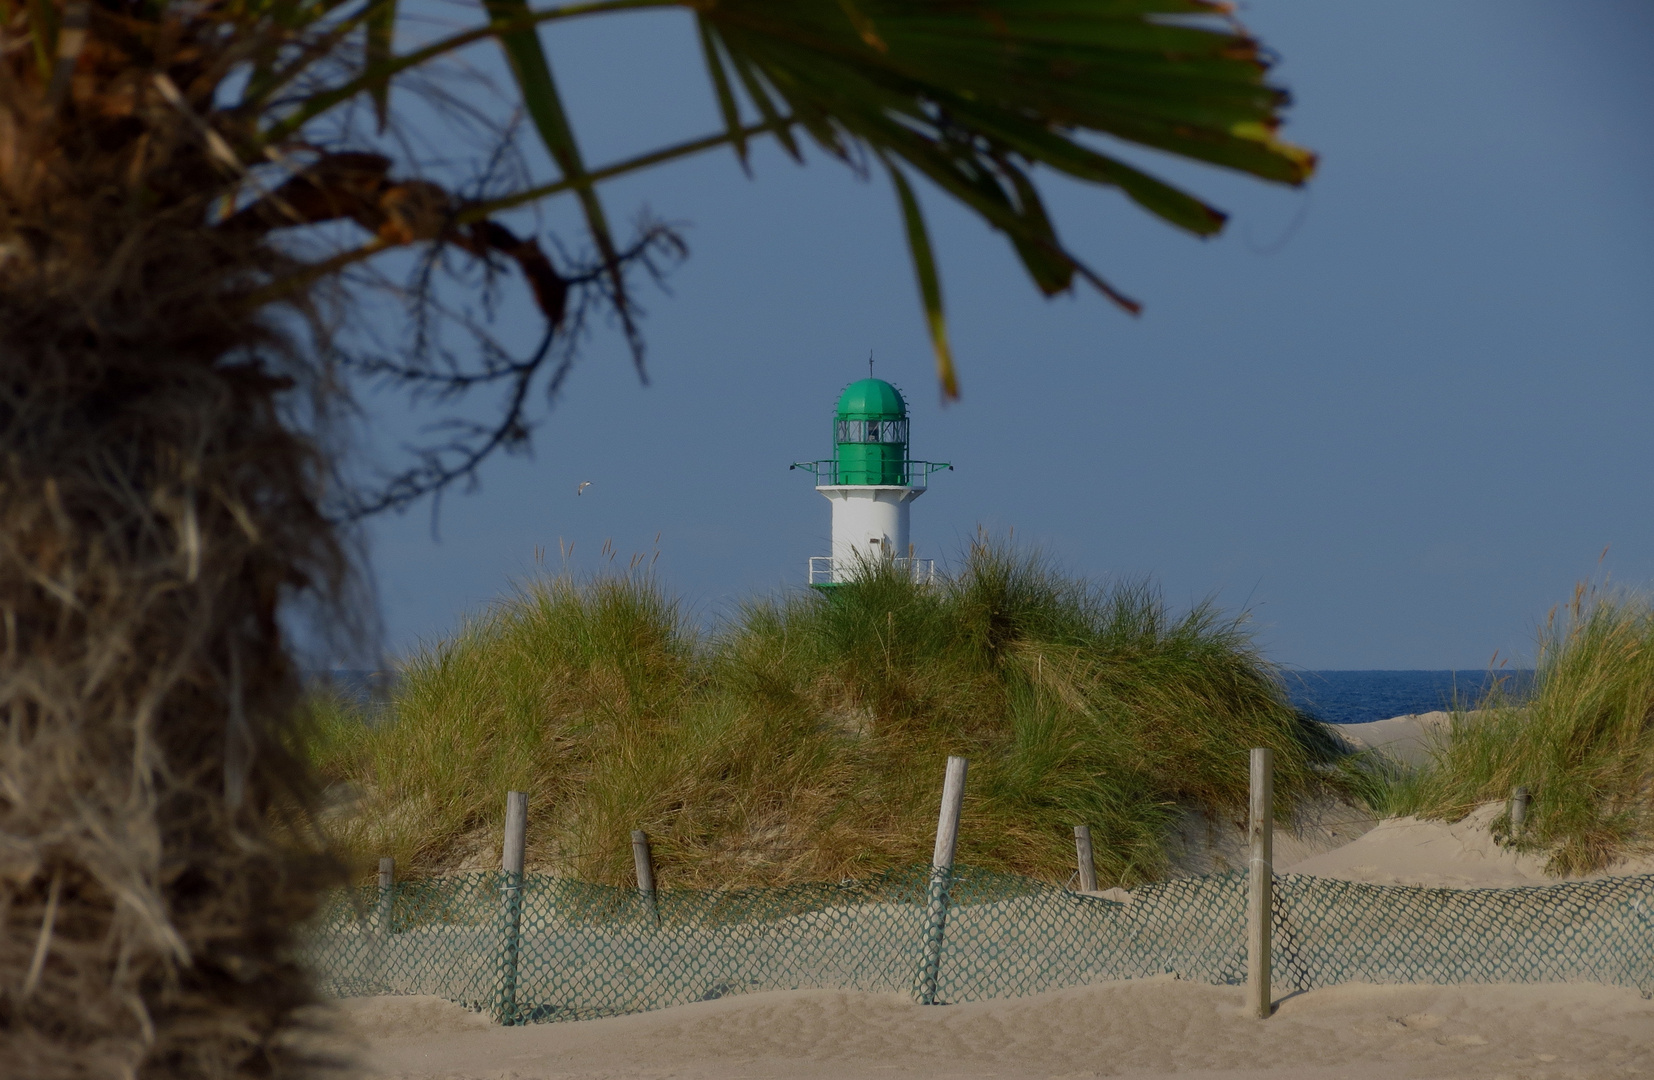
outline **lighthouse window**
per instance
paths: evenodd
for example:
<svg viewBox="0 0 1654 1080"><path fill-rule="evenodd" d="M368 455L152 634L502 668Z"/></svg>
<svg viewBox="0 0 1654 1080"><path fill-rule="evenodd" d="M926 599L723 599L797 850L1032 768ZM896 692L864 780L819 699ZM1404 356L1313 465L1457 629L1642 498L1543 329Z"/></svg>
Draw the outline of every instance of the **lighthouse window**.
<svg viewBox="0 0 1654 1080"><path fill-rule="evenodd" d="M836 440L839 443L906 443L908 436L908 421L904 419L889 420L837 420Z"/></svg>

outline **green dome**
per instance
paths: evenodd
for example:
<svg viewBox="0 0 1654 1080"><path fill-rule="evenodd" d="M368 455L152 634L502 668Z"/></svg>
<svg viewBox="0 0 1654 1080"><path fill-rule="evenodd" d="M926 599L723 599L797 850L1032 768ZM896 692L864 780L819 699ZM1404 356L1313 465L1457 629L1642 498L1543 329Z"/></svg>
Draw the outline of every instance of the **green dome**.
<svg viewBox="0 0 1654 1080"><path fill-rule="evenodd" d="M841 420L860 420L904 418L907 414L905 402L900 392L891 384L878 378L867 378L851 383L842 393L837 406L837 418Z"/></svg>

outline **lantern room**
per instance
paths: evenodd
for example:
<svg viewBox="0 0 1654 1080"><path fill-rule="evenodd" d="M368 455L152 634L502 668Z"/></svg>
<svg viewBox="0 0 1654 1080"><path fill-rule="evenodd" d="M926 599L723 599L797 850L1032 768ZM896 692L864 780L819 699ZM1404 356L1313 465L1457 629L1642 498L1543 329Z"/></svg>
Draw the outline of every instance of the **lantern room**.
<svg viewBox="0 0 1654 1080"><path fill-rule="evenodd" d="M853 382L842 392L837 406L834 431L836 483L852 485L903 485L907 484L908 420L906 403L896 387L880 379L868 378Z"/></svg>

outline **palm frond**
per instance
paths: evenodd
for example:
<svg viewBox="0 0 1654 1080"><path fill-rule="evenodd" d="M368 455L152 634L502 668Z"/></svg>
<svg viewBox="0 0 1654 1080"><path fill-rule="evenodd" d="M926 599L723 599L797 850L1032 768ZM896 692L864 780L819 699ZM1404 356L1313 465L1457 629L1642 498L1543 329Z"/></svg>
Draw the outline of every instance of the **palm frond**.
<svg viewBox="0 0 1654 1080"><path fill-rule="evenodd" d="M1033 281L1047 295L1069 290L1077 275L1129 310L1138 307L1083 264L1061 242L1029 171L1040 164L1089 182L1112 186L1168 223L1204 237L1222 229L1226 215L1193 196L1084 141L1090 135L1108 136L1288 183L1301 183L1314 168L1314 156L1273 136L1288 95L1265 82L1268 65L1257 42L1228 18L1220 5L1193 0L867 0L795 0L783 6L761 0L723 0L698 12L708 55L720 50L738 72L755 106L768 117L785 107L826 152L859 167L866 150L903 161L1006 235ZM926 317L936 341L939 305L926 298ZM903 197L911 247L913 220Z"/></svg>
<svg viewBox="0 0 1654 1080"><path fill-rule="evenodd" d="M591 236L603 262L609 270L616 312L623 323L639 374L643 375L641 342L634 323L618 253L605 212L589 175L536 27L532 26L500 33L500 42L506 53L525 106L543 142L566 179L573 183ZM527 0L487 0L487 9L495 20L523 22L532 16Z"/></svg>
<svg viewBox="0 0 1654 1080"><path fill-rule="evenodd" d="M1104 134L1287 183L1300 183L1313 170L1313 156L1272 136L1288 95L1263 81L1268 66L1256 41L1222 16L1220 6L1191 0L988 0L967 4L938 0L859 0L852 18L839 0L797 0L782 6L760 0L724 0L700 14L708 32L733 59L760 75L830 154L848 158L855 141L895 154L960 198L960 184L981 188L981 197L1017 207L1019 182L999 165L1009 153L1096 183L1110 184L1170 223L1203 235L1220 229L1224 215L1180 190L1078 140L1086 133ZM1046 228L1032 202L1029 211L993 222L1026 244ZM1058 277L1031 264L1028 270L1045 289ZM1034 242L1035 261L1047 259L1046 237Z"/></svg>
<svg viewBox="0 0 1654 1080"><path fill-rule="evenodd" d="M900 169L886 159L885 163L899 199L907 238L926 315L927 326L936 358L938 379L943 395L950 400L958 397L958 382L947 337L940 282L926 225L917 199Z"/></svg>
<svg viewBox="0 0 1654 1080"><path fill-rule="evenodd" d="M1079 278L1130 312L1140 307L1082 261L1061 237L1037 183L1041 167L1093 184L1110 186L1167 223L1201 237L1222 231L1224 212L1122 157L1113 144L1134 144L1289 184L1302 183L1314 170L1315 156L1276 137L1288 94L1267 81L1270 60L1256 39L1230 17L1228 5L1204 0L787 0L718 0L610 0L535 10L527 0L482 0L489 22L396 56L389 47L397 0L370 0L347 17L337 0L313 0L288 17L342 33L363 23L364 65L352 78L321 87L263 123L266 138L290 139L317 117L365 92L383 117L389 84L402 73L491 35L507 54L522 103L562 177L523 194L575 193L599 258L613 266L616 248L597 185L627 169L588 169L538 34L543 23L649 6L691 8L724 135L705 145L730 145L746 168L753 129L741 117L749 106L793 158L803 161L797 126L824 152L863 172L876 160L892 171L943 385L953 387L937 270L909 176L923 176L1007 238L1033 283L1046 296L1071 290ZM624 283L616 274L610 292L635 351L640 347ZM284 85L302 61L292 60L264 81Z"/></svg>
<svg viewBox="0 0 1654 1080"><path fill-rule="evenodd" d="M397 0L371 0L365 20L364 68L370 71L383 64L392 56L394 32L398 7ZM373 100L378 128L382 134L388 124L390 80L385 78L370 89Z"/></svg>

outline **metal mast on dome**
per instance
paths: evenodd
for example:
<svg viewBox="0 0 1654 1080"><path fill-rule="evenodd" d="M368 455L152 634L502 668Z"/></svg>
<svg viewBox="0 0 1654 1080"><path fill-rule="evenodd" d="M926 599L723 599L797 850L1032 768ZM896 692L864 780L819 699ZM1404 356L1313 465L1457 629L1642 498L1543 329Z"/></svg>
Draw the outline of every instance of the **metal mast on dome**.
<svg viewBox="0 0 1654 1080"><path fill-rule="evenodd" d="M794 463L791 468L808 470L816 476L816 488L832 505L832 554L810 558L808 581L812 586L828 588L854 580L864 568L883 563L926 583L934 579L934 560L916 558L909 537L909 505L926 490L930 473L952 469L951 463L910 460L908 456L909 422L905 399L894 385L870 376L847 385L839 398L834 425L835 456L830 459Z"/></svg>

